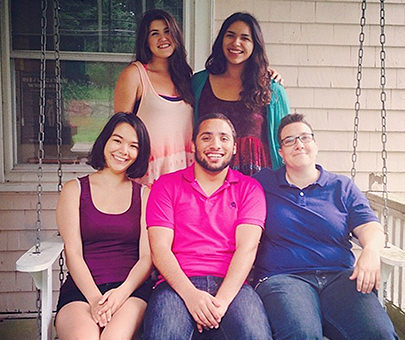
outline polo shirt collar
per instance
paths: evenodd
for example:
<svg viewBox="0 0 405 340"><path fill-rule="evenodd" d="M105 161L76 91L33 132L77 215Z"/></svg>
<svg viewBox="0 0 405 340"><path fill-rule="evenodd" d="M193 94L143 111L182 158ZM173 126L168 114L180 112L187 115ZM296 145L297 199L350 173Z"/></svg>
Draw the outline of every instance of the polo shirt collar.
<svg viewBox="0 0 405 340"><path fill-rule="evenodd" d="M320 175L318 179L312 184L310 185L318 185L322 187L324 187L327 183L329 177L328 173L324 170L322 166L318 164L316 164L316 168L320 171ZM285 165L284 165L276 171L276 176L279 186L286 186L290 187L291 185L287 182L286 177L286 169Z"/></svg>
<svg viewBox="0 0 405 340"><path fill-rule="evenodd" d="M195 179L194 168L194 164L184 169L183 176L188 182L193 182ZM236 171L231 169L232 168L228 168L228 172L226 177L225 182L234 183L239 182L239 176L238 176Z"/></svg>

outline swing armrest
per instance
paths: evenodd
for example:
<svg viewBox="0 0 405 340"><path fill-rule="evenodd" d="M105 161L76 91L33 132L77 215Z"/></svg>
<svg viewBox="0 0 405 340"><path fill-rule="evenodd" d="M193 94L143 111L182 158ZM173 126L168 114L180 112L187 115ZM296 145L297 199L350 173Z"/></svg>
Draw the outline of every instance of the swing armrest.
<svg viewBox="0 0 405 340"><path fill-rule="evenodd" d="M21 272L26 272L30 273L34 280L35 285L41 292L41 340L52 340L52 294L53 290L52 279L52 266L59 256L63 249L64 245L62 238L56 234L49 239L41 243L40 248L40 253L36 254L34 246L18 259L16 263L16 269Z"/></svg>
<svg viewBox="0 0 405 340"><path fill-rule="evenodd" d="M380 252L380 256L382 264L386 264L390 266L392 266L405 267L405 251L402 249L389 243L388 242L387 247L382 248ZM358 239L357 238L353 236L351 240L351 241L353 245L353 249L361 249L361 246Z"/></svg>
<svg viewBox="0 0 405 340"><path fill-rule="evenodd" d="M63 249L64 245L63 241L60 235L55 234L49 239L41 242L40 249L40 253L38 254L35 253L35 245L30 249L17 260L16 265L16 269L21 272L39 272L51 267L58 257Z"/></svg>
<svg viewBox="0 0 405 340"><path fill-rule="evenodd" d="M382 306L384 306L384 290L386 286L392 271L396 266L401 267L405 267L405 251L398 247L389 243L380 251L381 271L381 288L378 292L378 298ZM362 249L358 239L353 236L351 240L353 246L353 250L357 250Z"/></svg>

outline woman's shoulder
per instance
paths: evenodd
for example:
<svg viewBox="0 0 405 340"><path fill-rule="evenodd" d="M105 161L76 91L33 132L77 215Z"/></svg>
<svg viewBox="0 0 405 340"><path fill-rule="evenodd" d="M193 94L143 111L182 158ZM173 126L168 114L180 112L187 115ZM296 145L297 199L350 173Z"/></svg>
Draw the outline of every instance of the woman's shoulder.
<svg viewBox="0 0 405 340"><path fill-rule="evenodd" d="M61 192L60 199L62 201L72 201L76 199L80 196L81 188L80 184L79 179L72 179L65 183Z"/></svg>
<svg viewBox="0 0 405 340"><path fill-rule="evenodd" d="M197 84L201 82L206 80L208 77L208 72L205 68L204 70L199 71L195 73L192 77L192 84Z"/></svg>
<svg viewBox="0 0 405 340"><path fill-rule="evenodd" d="M285 93L285 89L283 85L282 86L280 82L277 82L273 80L271 80L270 87L271 91L277 93Z"/></svg>
<svg viewBox="0 0 405 340"><path fill-rule="evenodd" d="M119 77L119 80L134 81L139 81L140 77L139 62L132 62L132 63L126 66L121 73Z"/></svg>
<svg viewBox="0 0 405 340"><path fill-rule="evenodd" d="M202 89L208 78L208 71L204 69L204 70L198 72L193 75L191 81L191 85L192 91L195 97L195 100L198 102Z"/></svg>
<svg viewBox="0 0 405 340"><path fill-rule="evenodd" d="M290 112L289 102L287 94L285 89L284 86L279 83L272 80L270 85L271 91L271 101L270 106L274 105L277 107L277 111L279 111L280 117L282 117Z"/></svg>

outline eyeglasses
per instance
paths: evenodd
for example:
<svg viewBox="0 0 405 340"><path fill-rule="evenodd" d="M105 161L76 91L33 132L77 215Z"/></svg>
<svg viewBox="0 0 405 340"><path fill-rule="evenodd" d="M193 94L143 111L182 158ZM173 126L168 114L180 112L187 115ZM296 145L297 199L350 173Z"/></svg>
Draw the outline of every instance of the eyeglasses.
<svg viewBox="0 0 405 340"><path fill-rule="evenodd" d="M313 141L314 139L314 134L312 133L303 133L303 134L296 136L289 136L281 140L281 143L282 145L287 147L292 146L296 144L298 139L304 144L307 144Z"/></svg>

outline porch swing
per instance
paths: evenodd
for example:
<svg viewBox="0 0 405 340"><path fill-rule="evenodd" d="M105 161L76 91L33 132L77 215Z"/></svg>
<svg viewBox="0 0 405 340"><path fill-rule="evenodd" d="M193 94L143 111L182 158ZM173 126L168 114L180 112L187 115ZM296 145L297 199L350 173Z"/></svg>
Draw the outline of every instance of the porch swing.
<svg viewBox="0 0 405 340"><path fill-rule="evenodd" d="M52 265L59 257L59 264L60 268L59 277L61 284L63 280L63 241L58 234L41 243L40 235L41 227L42 164L44 157L44 136L45 114L46 37L47 19L46 20L47 0L41 0L41 59L40 82L40 101L38 147L38 170L37 203L36 244L16 261L16 269L21 272L26 272L32 275L37 291L36 307L38 312L37 317L38 334L37 339L48 340L52 339L51 327L52 323ZM383 222L385 237L385 246L381 253L381 280L383 289L379 290L378 295L379 301L383 306L386 297L387 285L390 275L395 266L405 268L405 251L388 243L387 170L386 161L387 157L386 144L387 136L386 132L385 85L385 52L384 48L385 38L384 30L385 24L384 0L380 0L380 22L381 32L380 36L381 50L380 56L381 62L381 94L382 148L381 156L383 163L381 180L383 184L382 196L384 201L383 216ZM60 37L59 32L59 0L53 0L54 6L55 73L56 97L57 145L58 179L58 192L61 192L62 184L61 153L62 138L61 83L59 48ZM354 180L356 173L356 169L358 134L362 70L362 65L366 4L366 0L362 0L362 14L360 22L361 30L359 37L360 44L358 56L358 65L356 95L352 163L351 175ZM359 248L357 240L353 239L354 247Z"/></svg>
<svg viewBox="0 0 405 340"><path fill-rule="evenodd" d="M388 201L387 178L387 155L386 144L387 140L386 123L387 114L385 105L386 101L385 83L386 85L385 66L385 15L384 0L380 0L380 42L381 46L380 55L380 82L381 90L380 94L381 106L381 135L382 149L381 153L382 165L382 175L376 176L373 172L369 176L369 192L371 192L371 186L375 180L383 184L382 191L380 191L383 200L382 223L384 231L385 242L384 247L380 252L381 266L381 288L378 292L378 297L380 302L384 307L384 302L387 297L387 287L389 278L395 266L405 268L405 251L400 248L389 243L388 220ZM361 8L362 12L360 22L357 79L354 125L351 177L354 182L357 170L356 169L358 138L361 86L362 72L362 65L364 52L363 47L365 35L364 30L366 22L366 0L362 0ZM352 241L354 250L360 250L361 248L357 239L353 237Z"/></svg>
<svg viewBox="0 0 405 340"><path fill-rule="evenodd" d="M61 236L57 234L45 241L41 243L40 233L42 224L41 217L42 184L43 170L42 166L45 154L44 150L45 132L46 75L47 10L48 6L47 0L41 0L41 47L40 70L40 99L38 143L37 197L36 212L37 217L36 224L36 240L35 245L16 261L16 271L31 273L37 292L36 304L37 310L37 339L47 340L52 338L52 294L53 290L52 273L52 267L54 262L59 258L59 266L60 270L59 275L60 284L62 284L64 279L64 273L63 268L64 264L63 251L64 245ZM60 39L59 28L60 24L59 15L59 0L53 0L54 13L55 75L55 90L56 124L57 158L58 170L57 168L58 182L57 189L59 193L62 189L62 157L61 153L62 141L62 121L61 98L61 75L59 47Z"/></svg>

